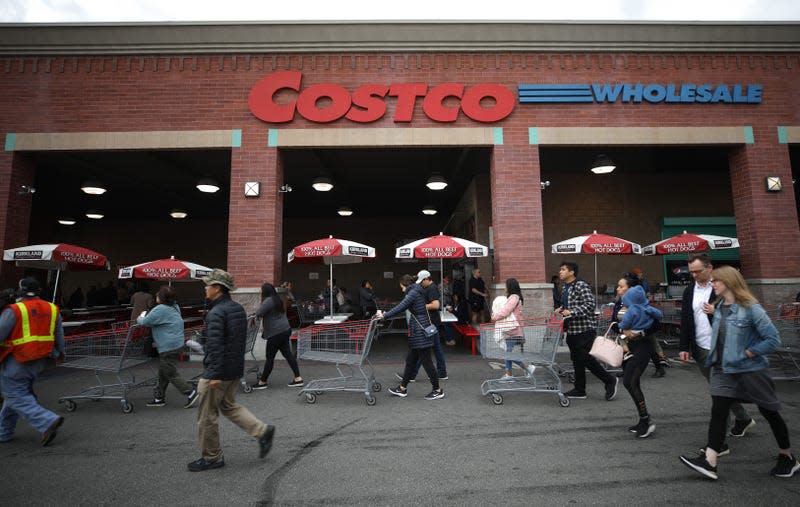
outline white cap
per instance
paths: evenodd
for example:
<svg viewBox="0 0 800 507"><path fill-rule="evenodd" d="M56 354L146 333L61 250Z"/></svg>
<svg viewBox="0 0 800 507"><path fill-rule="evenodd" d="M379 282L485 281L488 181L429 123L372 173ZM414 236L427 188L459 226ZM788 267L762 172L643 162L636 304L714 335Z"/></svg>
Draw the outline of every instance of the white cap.
<svg viewBox="0 0 800 507"><path fill-rule="evenodd" d="M422 270L418 272L417 277L416 283L420 283L427 278L431 278L431 273L426 270Z"/></svg>

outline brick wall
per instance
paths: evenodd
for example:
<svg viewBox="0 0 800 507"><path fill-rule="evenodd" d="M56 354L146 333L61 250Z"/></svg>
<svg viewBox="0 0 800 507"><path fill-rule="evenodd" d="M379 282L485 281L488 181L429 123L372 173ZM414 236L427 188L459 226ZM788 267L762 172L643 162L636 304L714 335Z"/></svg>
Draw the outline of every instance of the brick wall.
<svg viewBox="0 0 800 507"><path fill-rule="evenodd" d="M351 89L365 83L462 81L466 83L499 82L513 88L519 83L641 82L760 83L764 88L764 102L758 106L641 104L518 106L508 119L494 126L504 128L504 144L494 151L492 179L484 190L494 198L491 206L499 277L519 272L520 282L542 282L553 272L552 261L545 254L554 235L537 208L542 201L546 215L556 184L542 196L537 195L539 172L536 148L527 145L527 128L551 126L753 126L756 144L746 146L731 157L735 211L745 227L743 266L746 276L783 277L800 275L800 234L793 206L793 191L789 184L779 196L761 191L764 173L773 171L789 180L787 146L775 144L775 126L799 124L800 55L745 54L733 55L612 53L594 54L524 53L502 54L463 53L421 54L328 54L153 56L0 58L0 123L6 132L127 131L214 129L242 129L243 143L233 152L228 264L240 273L241 281L248 285L277 273L283 254L276 239L281 237L280 198L274 190L280 181L281 165L275 150L265 147L267 126L250 115L246 100L253 83L273 70L298 69L304 71L304 86L331 81ZM657 190L662 180L656 179L648 199L636 188L626 217L610 205L598 206L579 193L578 217L566 216L561 231L567 236L585 232L587 215L603 225L623 219L636 222L636 217L658 200ZM5 216L0 233L0 243L5 249L19 242L25 229L24 208L6 183L23 179L28 169L14 166L8 152L0 157L0 208ZM262 181L262 198L249 200L243 198L242 183L255 175ZM346 121L320 127L299 118L282 128L347 128L355 125ZM413 127L441 126L424 117L420 100L416 102ZM371 126L393 127L394 100L389 100L386 115ZM611 192L616 189L586 183L585 193ZM620 271L624 261L603 259L611 271ZM454 127L475 125L461 114ZM638 260L646 269L657 270L656 261ZM764 233L754 232L766 222L770 224ZM646 203L640 208L633 207L637 199ZM768 255L782 262L764 262ZM278 100L288 100L289 94L281 94Z"/></svg>

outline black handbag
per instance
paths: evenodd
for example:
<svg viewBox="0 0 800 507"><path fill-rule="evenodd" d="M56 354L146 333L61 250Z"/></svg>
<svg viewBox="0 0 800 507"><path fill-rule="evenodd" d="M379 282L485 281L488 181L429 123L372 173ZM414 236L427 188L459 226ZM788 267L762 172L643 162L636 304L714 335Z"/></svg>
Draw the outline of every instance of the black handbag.
<svg viewBox="0 0 800 507"><path fill-rule="evenodd" d="M423 331L426 337L430 338L437 334L438 330L436 326L431 323L430 325L423 327L422 325L413 313L411 315Z"/></svg>

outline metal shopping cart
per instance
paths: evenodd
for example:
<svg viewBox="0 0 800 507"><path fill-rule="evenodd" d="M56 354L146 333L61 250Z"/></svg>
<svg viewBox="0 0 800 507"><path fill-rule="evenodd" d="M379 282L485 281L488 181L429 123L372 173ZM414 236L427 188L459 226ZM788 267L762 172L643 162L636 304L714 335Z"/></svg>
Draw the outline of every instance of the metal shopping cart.
<svg viewBox="0 0 800 507"><path fill-rule="evenodd" d="M314 325L298 330L297 354L300 359L334 363L339 374L338 377L308 381L299 394L304 394L307 402L311 404L315 403L317 396L330 391L363 392L368 406L375 405L377 400L372 393L381 391L381 384L375 380L374 371L368 360L368 356L379 325L378 321L373 319L331 324ZM363 369L364 362L368 367L368 372ZM343 373L343 366L347 371Z"/></svg>
<svg viewBox="0 0 800 507"><path fill-rule="evenodd" d="M58 402L63 404L68 412L73 412L77 407L75 400L86 399L95 401L104 400L119 400L123 413L131 413L134 407L127 397L130 392L141 387L154 387L158 379L154 376L142 381L137 381L131 369L146 364L152 359L150 355L150 341L146 339L150 329L137 325L131 325L118 328L68 336L65 342L66 360L59 365L66 368L93 370L98 385L86 387L78 394L60 397ZM115 374L117 383L106 384L101 377L101 373ZM128 378L123 381L122 372L126 372Z"/></svg>
<svg viewBox="0 0 800 507"><path fill-rule="evenodd" d="M253 315L249 315L247 322L247 333L245 351L245 360L258 361L253 350L258 337L262 322L262 319ZM241 379L241 385L244 392L249 394L253 390L251 385L247 383L247 375L254 373L258 376L260 372L257 362L255 365L245 369L244 373ZM247 358L249 354L250 359Z"/></svg>
<svg viewBox="0 0 800 507"><path fill-rule="evenodd" d="M774 353L768 356L770 367L769 371L770 375L773 380L796 380L800 379L800 308L793 313L785 313L772 320L778 331L781 341L781 347Z"/></svg>
<svg viewBox="0 0 800 507"><path fill-rule="evenodd" d="M564 395L555 360L563 330L563 319L554 315L547 318L527 320L520 323L524 336L524 342L513 347L511 351L507 351L505 338L498 340L502 335L503 329L490 325L481 325L481 354L488 359L520 361L534 364L536 368L532 374L502 379L488 379L481 384L481 395L491 395L492 402L496 405L503 404L503 392L544 392L556 394L560 405L567 408L571 401Z"/></svg>

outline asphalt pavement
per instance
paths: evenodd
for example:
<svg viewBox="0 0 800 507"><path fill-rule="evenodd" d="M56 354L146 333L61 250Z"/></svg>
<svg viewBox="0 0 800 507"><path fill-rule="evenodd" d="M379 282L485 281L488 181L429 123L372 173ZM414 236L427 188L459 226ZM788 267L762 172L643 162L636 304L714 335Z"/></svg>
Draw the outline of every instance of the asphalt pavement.
<svg viewBox="0 0 800 507"><path fill-rule="evenodd" d="M650 438L638 439L626 429L637 421L635 406L621 384L616 400L604 401L602 384L589 374L588 400L573 400L568 408L561 407L555 394L544 392L507 393L499 406L480 393L481 382L501 375L494 362L470 354L463 344L446 348L449 380L441 382L447 396L431 402L422 397L431 390L424 375L409 387L408 398L391 397L386 388L395 385L394 372L402 369L405 346L403 336L384 337L374 345L370 358L381 387L375 406L368 406L363 393L337 392L320 394L313 405L286 383L292 380L291 369L279 358L267 390L239 394L238 400L262 420L277 427L273 449L264 460L258 459L258 443L225 419L219 420L226 467L199 473L187 472L186 464L198 458L196 409L182 409L182 396L170 387L165 408L145 407L152 394L149 387L132 392L133 413L124 414L118 401L78 401L75 412L68 412L56 400L97 382L91 371L51 369L35 388L41 402L67 419L52 444L42 448L39 435L20 420L14 441L0 445L0 467L6 480L0 490L2 505L396 505L704 505L711 504L793 506L800 504L800 473L788 480L769 477L777 450L767 423L753 406L748 406L758 425L743 438L728 438L732 454L720 459L718 482L704 479L679 463L678 456L705 444L710 405L707 384L693 364L674 363L663 379L651 379L652 367L643 376L643 389L657 430ZM800 381L777 382L794 448L800 451ZM305 380L336 376L333 364L299 361ZM202 370L197 362L181 363L183 377L192 377ZM138 380L152 377L156 369L132 369ZM263 340L255 346L263 358ZM559 362L569 363L566 354L559 354ZM114 383L113 376L104 376L103 383Z"/></svg>

